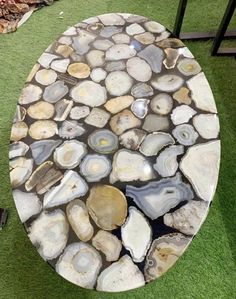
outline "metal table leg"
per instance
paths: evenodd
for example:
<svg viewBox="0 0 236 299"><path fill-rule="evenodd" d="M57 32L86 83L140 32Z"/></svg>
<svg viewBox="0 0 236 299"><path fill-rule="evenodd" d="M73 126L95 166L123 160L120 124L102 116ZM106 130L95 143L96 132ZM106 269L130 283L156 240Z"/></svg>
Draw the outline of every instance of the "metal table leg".
<svg viewBox="0 0 236 299"><path fill-rule="evenodd" d="M223 38L235 38L236 36L236 30L226 31L229 23L231 19L235 8L236 0L229 0L229 4L228 5L223 19L219 29L217 33L217 31L199 32L191 32L181 33L181 30L184 17L188 0L180 0L177 13L173 32L175 36L180 38L184 40L201 40L213 38L217 37L217 35L222 28L225 29L222 37L222 33L219 37L222 41ZM234 50L230 49L219 49L218 53L217 54L219 55L227 55L226 52L229 55L234 55ZM216 54L212 54L212 55L216 55Z"/></svg>
<svg viewBox="0 0 236 299"><path fill-rule="evenodd" d="M213 44L211 52L212 55L236 55L236 48L224 48L220 47L221 43L225 36L225 34L231 19L234 13L236 6L236 1L234 0L229 0L226 10L221 22L215 38Z"/></svg>

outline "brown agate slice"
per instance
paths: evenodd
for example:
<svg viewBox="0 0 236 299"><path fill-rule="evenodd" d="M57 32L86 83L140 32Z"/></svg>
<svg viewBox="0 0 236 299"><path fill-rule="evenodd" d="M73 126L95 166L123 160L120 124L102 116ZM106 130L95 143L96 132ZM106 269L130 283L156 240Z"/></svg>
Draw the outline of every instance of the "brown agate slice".
<svg viewBox="0 0 236 299"><path fill-rule="evenodd" d="M115 229L123 224L127 215L127 203L126 198L122 192L118 189L112 186L106 185L97 185L91 188L89 197L87 199L86 203L89 213L96 224L102 229L107 230L111 230Z"/></svg>

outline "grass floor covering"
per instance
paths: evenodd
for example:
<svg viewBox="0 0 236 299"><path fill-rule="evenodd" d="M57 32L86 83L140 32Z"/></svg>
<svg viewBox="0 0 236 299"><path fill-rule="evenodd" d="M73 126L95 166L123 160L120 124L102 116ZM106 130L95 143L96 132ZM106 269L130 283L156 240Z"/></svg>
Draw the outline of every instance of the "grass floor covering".
<svg viewBox="0 0 236 299"><path fill-rule="evenodd" d="M12 34L0 36L0 206L9 208L9 220L4 230L0 232L0 299L52 299L56 298L71 299L75 298L88 299L166 299L236 299L236 273L235 268L236 246L236 145L236 60L231 57L211 57L209 53L212 41L198 42L186 42L205 72L213 91L219 112L221 127L222 155L218 188L207 220L185 254L168 273L144 288L128 292L114 294L85 290L66 281L54 272L40 257L31 244L20 222L13 202L9 180L8 161L8 142L10 134L11 124L17 101L27 75L38 57L51 42L70 26L90 16L110 12L128 12L146 16L161 23L172 30L178 3L178 0L88 0L84 1L72 0L60 0L53 5L36 12L18 31ZM196 31L214 29L218 25L228 1L224 0L190 0L187 9L183 28L186 32L192 30ZM236 17L232 21L231 28L236 27ZM65 16L60 20L59 15L62 10Z"/></svg>

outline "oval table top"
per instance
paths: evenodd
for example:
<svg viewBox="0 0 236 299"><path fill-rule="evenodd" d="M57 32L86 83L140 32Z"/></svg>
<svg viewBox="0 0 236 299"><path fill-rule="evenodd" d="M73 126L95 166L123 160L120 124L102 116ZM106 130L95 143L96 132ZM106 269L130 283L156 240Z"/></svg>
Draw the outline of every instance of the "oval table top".
<svg viewBox="0 0 236 299"><path fill-rule="evenodd" d="M220 158L219 123L215 102L208 82L200 66L186 46L178 39L172 37L170 32L162 25L145 17L129 14L110 13L87 19L66 30L39 58L29 74L19 99L12 127L9 153L10 175L14 199L18 213L30 239L44 260L51 264L59 274L69 281L82 287L101 291L116 292L138 288L159 277L171 267L185 251L205 219L217 185Z"/></svg>

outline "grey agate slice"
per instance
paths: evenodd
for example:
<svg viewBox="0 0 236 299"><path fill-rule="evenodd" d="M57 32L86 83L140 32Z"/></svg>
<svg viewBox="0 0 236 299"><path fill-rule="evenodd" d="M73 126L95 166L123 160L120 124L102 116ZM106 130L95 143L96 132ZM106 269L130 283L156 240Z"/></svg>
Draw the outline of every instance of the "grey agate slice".
<svg viewBox="0 0 236 299"><path fill-rule="evenodd" d="M32 155L36 164L39 165L47 159L52 153L54 149L62 143L62 141L60 140L41 140L35 142L30 145L30 150L31 148Z"/></svg>
<svg viewBox="0 0 236 299"><path fill-rule="evenodd" d="M126 196L131 197L140 209L149 217L153 220L163 215L173 208L177 206L181 202L188 201L193 199L194 195L190 185L183 182L180 173L176 173L175 177L170 178L166 178L159 181L154 181L147 184L141 187L136 187L129 185L126 186Z"/></svg>

